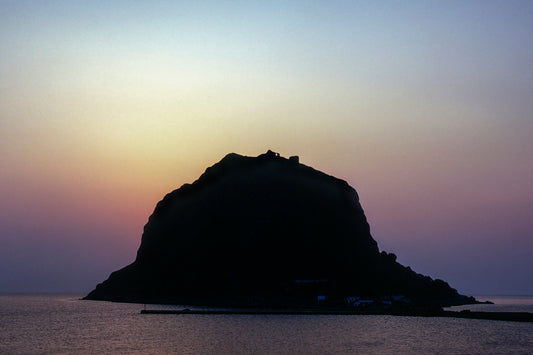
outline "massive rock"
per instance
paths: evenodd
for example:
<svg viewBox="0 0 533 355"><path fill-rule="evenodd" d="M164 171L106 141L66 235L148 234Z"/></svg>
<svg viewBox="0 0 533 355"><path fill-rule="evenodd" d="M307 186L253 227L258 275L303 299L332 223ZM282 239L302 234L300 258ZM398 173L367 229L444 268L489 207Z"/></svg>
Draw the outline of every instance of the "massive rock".
<svg viewBox="0 0 533 355"><path fill-rule="evenodd" d="M168 194L158 203L144 228L141 244L135 262L111 274L110 278L99 285L85 298L99 300L216 305L262 305L307 306L319 300L329 305L345 305L347 297L364 297L376 299L394 295L402 295L417 304L448 305L473 302L475 300L460 295L445 282L420 275L396 262L395 255L379 251L376 241L372 238L367 221L355 190L344 181L299 163L297 156L287 159L269 151L257 157L228 154L220 162L209 168L193 184L186 184Z"/></svg>

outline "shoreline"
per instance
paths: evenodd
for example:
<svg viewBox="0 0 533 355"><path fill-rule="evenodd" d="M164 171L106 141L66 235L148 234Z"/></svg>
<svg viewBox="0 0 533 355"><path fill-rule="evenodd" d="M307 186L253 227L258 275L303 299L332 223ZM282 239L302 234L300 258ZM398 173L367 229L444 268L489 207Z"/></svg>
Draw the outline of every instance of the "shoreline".
<svg viewBox="0 0 533 355"><path fill-rule="evenodd" d="M188 309L178 310L149 310L143 309L139 314L163 314L186 315L349 315L353 316L362 315L380 315L403 316L426 317L442 317L453 318L474 319L524 322L533 323L533 313L523 312L493 312L451 311L438 310L432 311L409 311L371 312L343 310L273 310L269 309L259 310L248 310L244 309L226 310L192 310Z"/></svg>

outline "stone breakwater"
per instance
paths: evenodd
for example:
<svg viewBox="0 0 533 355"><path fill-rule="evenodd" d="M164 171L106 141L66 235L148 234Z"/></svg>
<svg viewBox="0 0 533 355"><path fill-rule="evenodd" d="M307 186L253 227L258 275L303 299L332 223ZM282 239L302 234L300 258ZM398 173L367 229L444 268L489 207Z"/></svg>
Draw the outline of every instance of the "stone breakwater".
<svg viewBox="0 0 533 355"><path fill-rule="evenodd" d="M445 311L441 310L429 311L402 311L380 312L372 312L341 310L244 310L240 309L230 310L197 310L184 309L180 310L141 310L141 314L164 314L187 315L354 315L380 315L403 316L430 317L449 317L454 318L477 319L506 321L523 322L533 323L533 313L523 312L482 312L460 311Z"/></svg>

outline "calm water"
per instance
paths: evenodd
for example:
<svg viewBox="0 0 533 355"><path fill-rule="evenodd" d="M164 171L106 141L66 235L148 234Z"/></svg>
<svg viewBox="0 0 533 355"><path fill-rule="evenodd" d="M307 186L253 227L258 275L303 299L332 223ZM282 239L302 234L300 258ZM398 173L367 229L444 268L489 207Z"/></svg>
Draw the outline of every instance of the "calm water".
<svg viewBox="0 0 533 355"><path fill-rule="evenodd" d="M238 353L271 354L275 353L336 354L356 353L367 354L503 354L508 353L533 354L533 324L483 320L378 316L324 316L246 315L140 315L141 305L77 300L80 296L66 295L5 295L0 297L0 354L167 354L171 353L202 354ZM496 302L494 306L481 305L467 307L473 309L533 311L533 298L483 297ZM154 309L163 307L149 306Z"/></svg>

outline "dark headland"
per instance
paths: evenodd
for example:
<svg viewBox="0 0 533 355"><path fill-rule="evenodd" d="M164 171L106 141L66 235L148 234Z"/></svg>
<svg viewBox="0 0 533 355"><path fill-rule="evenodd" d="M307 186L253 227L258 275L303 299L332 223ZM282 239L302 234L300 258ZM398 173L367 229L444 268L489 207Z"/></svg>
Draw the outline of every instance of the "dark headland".
<svg viewBox="0 0 533 355"><path fill-rule="evenodd" d="M156 206L145 227L135 261L112 274L87 295L85 299L125 302L199 305L203 306L300 309L355 309L380 312L386 309L430 309L478 302L472 297L461 295L444 281L419 274L397 262L395 255L380 250L372 235L356 191L344 181L300 163L298 157L285 158L270 151L255 158L231 153L205 171L194 183L184 185L166 195Z"/></svg>

